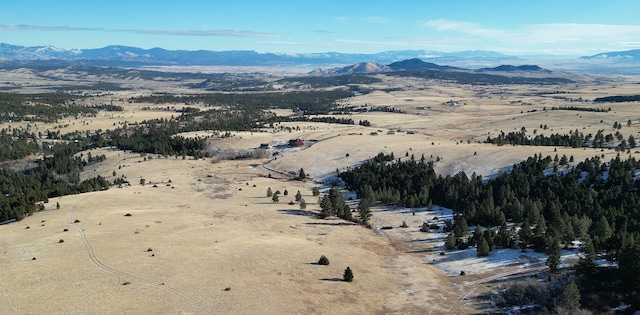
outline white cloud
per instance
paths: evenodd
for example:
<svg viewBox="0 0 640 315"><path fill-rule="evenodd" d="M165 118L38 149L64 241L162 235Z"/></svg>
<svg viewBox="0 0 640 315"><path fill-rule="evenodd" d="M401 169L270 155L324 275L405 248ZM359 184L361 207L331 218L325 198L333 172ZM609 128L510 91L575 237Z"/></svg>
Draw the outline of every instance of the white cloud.
<svg viewBox="0 0 640 315"><path fill-rule="evenodd" d="M446 36L454 40L465 40L474 42L483 47L474 47L474 49L495 49L492 47L503 47L509 50L526 52L543 51L572 51L578 54L597 51L616 49L628 49L640 42L640 25L579 24L571 23L530 24L508 29L487 27L481 24L471 22L439 19L424 22L419 24L425 28L435 30L435 33L430 33L431 37L439 38Z"/></svg>
<svg viewBox="0 0 640 315"><path fill-rule="evenodd" d="M258 32L239 30L159 30L137 29L115 29L93 28L78 27L58 26L15 25L5 24L0 24L0 30L5 31L40 31L63 32L83 32L87 31L102 32L127 33L137 34L158 35L189 36L218 37L282 37L282 35L278 34Z"/></svg>

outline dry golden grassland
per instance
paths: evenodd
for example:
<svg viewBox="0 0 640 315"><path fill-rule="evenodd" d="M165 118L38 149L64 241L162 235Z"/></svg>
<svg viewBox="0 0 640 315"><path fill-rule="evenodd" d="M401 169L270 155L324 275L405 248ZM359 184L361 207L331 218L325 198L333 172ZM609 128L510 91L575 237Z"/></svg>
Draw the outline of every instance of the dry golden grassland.
<svg viewBox="0 0 640 315"><path fill-rule="evenodd" d="M286 123L301 129L290 133L277 129L233 134L231 138L210 140L216 148L233 150L252 149L263 143L277 144L298 137L307 142L302 148L274 149L280 153L265 160L218 161L146 156L105 148L91 153L107 155L107 161L87 167L84 176L101 175L111 180L124 175L131 185L104 191L51 199L45 210L16 223L0 225L0 314L435 314L475 314L477 304L468 300L480 292L478 280L491 275L451 276L430 264L429 252L441 250L441 242L408 242L423 237L418 226L430 216L423 211L412 217L405 209L376 208L373 215L373 230L334 218L321 220L314 217L319 209L311 188L324 185L339 170L350 168L380 152L436 159L436 171L444 175L462 171L490 176L534 154L575 156L575 162L604 153L606 161L618 154L612 150L488 145L481 143L489 135L525 129L543 134L568 133L570 129L593 134L600 129L613 133L613 121L623 122L622 134L638 136L640 115L633 104L611 104L612 112L543 111L543 107L560 106L608 107L560 99L555 96L590 99L597 96L632 93L635 86L623 81L600 86L588 82L564 86L465 86L422 80L398 79L385 85L404 89L394 92L376 92L343 101L350 105L392 105L406 114L373 112L351 115L352 120L370 120L372 127L310 123ZM168 112L140 110L145 104L124 104L124 112L102 113L96 117L72 119L56 124L37 124L37 130L54 129L63 132L114 128L122 123L172 115ZM91 100L104 103L129 97L132 92L118 92ZM308 205L306 211L288 203L299 189ZM267 188L289 192L276 205L266 195ZM411 227L383 233L378 228L385 225L399 226L405 218ZM356 275L352 284L340 281L347 265ZM304 182L287 175L302 168L311 178ZM329 258L330 266L321 266L316 263L322 254ZM548 94L559 89L569 94ZM549 130L541 130L540 124L548 124Z"/></svg>

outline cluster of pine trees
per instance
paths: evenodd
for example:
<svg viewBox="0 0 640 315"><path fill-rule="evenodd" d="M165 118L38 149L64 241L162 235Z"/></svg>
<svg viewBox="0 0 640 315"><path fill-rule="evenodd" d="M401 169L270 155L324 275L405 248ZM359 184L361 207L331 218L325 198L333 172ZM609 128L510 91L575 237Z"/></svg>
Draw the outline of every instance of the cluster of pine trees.
<svg viewBox="0 0 640 315"><path fill-rule="evenodd" d="M559 107L554 106L550 108L552 109L550 110L566 110L577 111L594 112L598 112L605 113L611 111L611 107L607 108L608 109L600 108L579 107L575 106L557 106Z"/></svg>
<svg viewBox="0 0 640 315"><path fill-rule="evenodd" d="M582 132L575 131L568 135L552 134L548 136L542 135L536 135L531 137L527 135L525 129L518 132L510 132L506 134L502 131L497 137L493 138L489 135L485 142L495 144L499 146L508 144L513 145L553 146L563 146L577 148L585 146L586 141L590 138L584 136Z"/></svg>
<svg viewBox="0 0 640 315"><path fill-rule="evenodd" d="M593 99L595 103L614 102L632 102L639 101L640 99L640 95L620 95L616 96L609 96L597 98Z"/></svg>
<svg viewBox="0 0 640 315"><path fill-rule="evenodd" d="M0 162L10 160L17 160L33 154L37 154L40 150L35 134L27 132L26 130L18 128L8 129L4 128L0 130L0 153Z"/></svg>
<svg viewBox="0 0 640 315"><path fill-rule="evenodd" d="M623 135L618 131L614 134L604 135L603 130L599 130L594 137L592 134L585 135L577 130L571 131L568 135L552 134L548 136L542 135L527 135L526 131L523 127L522 131L505 133L503 131L495 138L488 136L484 143L491 143L499 146L506 145L521 145L544 146L562 146L576 148L584 147L601 148L607 147L612 141L616 140L620 141L616 149L623 150L631 149L636 147L635 137L631 135L625 140ZM616 121L616 126L620 126Z"/></svg>
<svg viewBox="0 0 640 315"><path fill-rule="evenodd" d="M21 172L4 169L0 170L0 223L12 219L18 220L42 207L40 203L47 202L49 198L66 195L106 189L111 185L107 180L99 176L84 181L80 181L80 173L89 162L75 154L84 149L79 144L59 142L51 147L51 155L40 161L36 167ZM88 158L93 163L104 159L104 156L91 157L89 154Z"/></svg>
<svg viewBox="0 0 640 315"><path fill-rule="evenodd" d="M567 245L574 240L582 240L591 246L594 254L585 258L592 265L597 256L620 262L620 267L609 281L628 282L625 278L630 274L640 275L640 264L630 262L628 256L633 256L640 243L640 183L634 175L640 168L640 162L632 158L622 161L619 156L606 163L598 157L587 159L565 173L545 175L552 165L551 157L534 156L514 166L511 172L502 174L484 183L481 177L474 174L469 177L463 173L445 177L435 174L432 162L421 159L391 160L392 156L382 154L354 169L339 174L348 189L356 191L359 197L372 199L386 204L419 207L436 204L453 209L456 219L444 228L452 234L447 240L449 248L482 245L482 255L487 254L493 247L518 248L551 252L562 244ZM465 237L470 225L486 227L485 231L479 230L469 238ZM638 288L628 283L633 289L617 292L629 298Z"/></svg>
<svg viewBox="0 0 640 315"><path fill-rule="evenodd" d="M67 116L95 116L98 111L97 109L75 104L74 99L82 97L59 93L20 94L10 93L0 93L0 121L21 121L25 120L38 121L50 123Z"/></svg>
<svg viewBox="0 0 640 315"><path fill-rule="evenodd" d="M187 105L198 104L203 104L207 106L221 106L227 108L246 110L254 110L258 109L263 110L278 108L290 109L303 112L305 115L316 114L327 114L334 108L336 100L347 98L353 96L353 92L338 90L332 91L308 91L277 93L217 93L183 96L168 94L155 94L148 96L131 97L128 102L152 103L157 104L183 104Z"/></svg>
<svg viewBox="0 0 640 315"><path fill-rule="evenodd" d="M343 219L348 220L352 220L352 215L350 207L345 202L344 196L338 187L332 187L327 195L323 196L319 198L318 203L321 207L321 211L319 215L320 218L326 218L330 216L336 216Z"/></svg>

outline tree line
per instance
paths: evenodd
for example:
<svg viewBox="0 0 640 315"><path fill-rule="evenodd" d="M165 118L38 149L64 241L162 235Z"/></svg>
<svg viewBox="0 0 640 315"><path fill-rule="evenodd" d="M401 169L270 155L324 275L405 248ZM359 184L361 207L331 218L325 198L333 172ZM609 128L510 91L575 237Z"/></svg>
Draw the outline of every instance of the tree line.
<svg viewBox="0 0 640 315"><path fill-rule="evenodd" d="M347 98L353 96L353 92L341 90L335 90L331 91L313 91L291 92L247 93L214 93L191 95L175 95L165 93L134 97L130 98L128 102L162 104L182 104L189 105L202 104L205 106L216 106L240 110L265 110L279 108L299 111L306 115L321 114L328 114L335 106L336 100Z"/></svg>
<svg viewBox="0 0 640 315"><path fill-rule="evenodd" d="M593 99L595 103L614 102L631 102L640 101L640 94L635 94L637 95L623 95L609 96L597 98Z"/></svg>
<svg viewBox="0 0 640 315"><path fill-rule="evenodd" d="M584 147L601 148L609 146L614 146L620 150L632 149L636 147L636 141L634 136L630 134L627 139L617 130L615 134L610 134L604 135L603 130L599 130L594 137L592 134L585 135L577 130L572 131L568 134L552 134L547 136L543 135L527 135L526 130L524 128L520 131L506 133L502 130L499 135L495 137L487 136L485 143L495 144L499 146L506 145L520 145L543 146L562 146L576 148ZM620 141L616 146L611 143L616 140ZM621 125L616 122L616 128Z"/></svg>
<svg viewBox="0 0 640 315"><path fill-rule="evenodd" d="M0 170L0 222L14 219L18 220L44 207L43 203L48 202L49 198L66 195L106 189L111 185L106 179L100 176L81 181L80 174L86 165L104 160L104 156L94 156L88 155L85 159L75 154L85 149L81 145L73 142L67 143L60 142L55 144L50 148L52 154L38 161L37 166L23 171L12 171L4 168Z"/></svg>
<svg viewBox="0 0 640 315"><path fill-rule="evenodd" d="M55 122L60 118L77 115L82 116L94 116L99 110L81 105L74 104L75 99L83 97L60 93L17 94L13 93L0 93L0 121L24 121L24 120L45 122L48 123Z"/></svg>

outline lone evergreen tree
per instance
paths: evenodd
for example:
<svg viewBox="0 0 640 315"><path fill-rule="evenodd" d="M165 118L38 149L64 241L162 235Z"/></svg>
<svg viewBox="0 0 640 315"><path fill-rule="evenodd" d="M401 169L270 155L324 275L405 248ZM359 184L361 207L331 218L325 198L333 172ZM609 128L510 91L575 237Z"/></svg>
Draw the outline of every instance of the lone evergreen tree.
<svg viewBox="0 0 640 315"><path fill-rule="evenodd" d="M278 194L273 194L272 197L272 202L274 203L278 203L279 201L279 199Z"/></svg>
<svg viewBox="0 0 640 315"><path fill-rule="evenodd" d="M272 197L273 193L271 188L269 186L266 193L267 198L268 197Z"/></svg>
<svg viewBox="0 0 640 315"><path fill-rule="evenodd" d="M307 176L302 167L299 172L299 174L298 178L301 180L307 179L306 178Z"/></svg>
<svg viewBox="0 0 640 315"><path fill-rule="evenodd" d="M299 202L302 198L302 195L299 190L298 190L295 196L295 201Z"/></svg>
<svg viewBox="0 0 640 315"><path fill-rule="evenodd" d="M352 282L354 277L352 270L351 271L350 267L347 267L344 272L343 277L343 281L350 282Z"/></svg>
<svg viewBox="0 0 640 315"><path fill-rule="evenodd" d="M319 265L329 265L330 263L328 259L325 255L321 255L321 256L318 262Z"/></svg>
<svg viewBox="0 0 640 315"><path fill-rule="evenodd" d="M318 187L313 187L312 192L313 196L318 196L320 195L320 191Z"/></svg>
<svg viewBox="0 0 640 315"><path fill-rule="evenodd" d="M306 208L306 204L305 200L301 198L299 205L301 210L307 209Z"/></svg>

